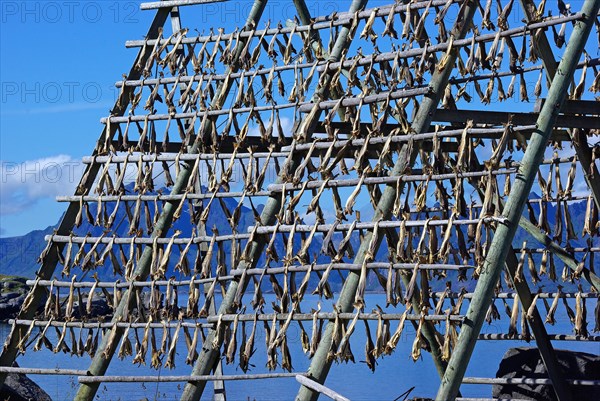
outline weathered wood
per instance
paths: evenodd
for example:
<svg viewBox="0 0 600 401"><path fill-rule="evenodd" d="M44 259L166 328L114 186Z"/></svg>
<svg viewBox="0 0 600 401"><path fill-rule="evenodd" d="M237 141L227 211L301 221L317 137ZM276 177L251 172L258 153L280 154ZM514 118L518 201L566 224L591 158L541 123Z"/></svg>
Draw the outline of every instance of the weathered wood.
<svg viewBox="0 0 600 401"><path fill-rule="evenodd" d="M332 109L337 103L337 101L321 101L317 102L301 102L277 104L275 107L271 105L233 108L229 109L225 108L187 112L171 114L154 114L146 115L142 114L134 116L122 117L105 117L100 120L101 124L111 123L115 124L131 122L156 121L165 121L171 119L177 119L209 116L213 117L232 114L240 114L254 112L288 109L295 109L307 113L314 107L315 103L318 104L320 110ZM429 93L430 89L426 86L425 88L403 89L380 93L376 95L358 96L349 96L342 101L342 106L346 107L351 106L366 105L379 102L389 97L394 100L421 95Z"/></svg>
<svg viewBox="0 0 600 401"><path fill-rule="evenodd" d="M350 401L349 399L326 387L321 384L316 382L305 376L297 375L296 380L302 385L315 391L325 395L330 398L336 401Z"/></svg>
<svg viewBox="0 0 600 401"><path fill-rule="evenodd" d="M186 6L203 4L216 3L227 1L228 0L170 0L166 1L160 1L141 3L139 8L142 10L149 10L167 8Z"/></svg>
<svg viewBox="0 0 600 401"><path fill-rule="evenodd" d="M87 374L87 372L83 370L68 369L54 368L56 369L36 368L14 367L10 367L0 366L0 372L7 374L14 374L37 375L58 375L79 376L83 376Z"/></svg>
<svg viewBox="0 0 600 401"><path fill-rule="evenodd" d="M9 335L0 355L0 366L11 366L17 356L17 346L26 331L25 327L17 326ZM55 271L58 260L57 253L63 251L63 245L56 243L38 271L36 276L42 279L50 279ZM79 204L71 203L67 209L57 229L56 233L60 235L68 235L72 229L79 210ZM89 192L100 169L100 165L91 165L86 168L75 195L85 195ZM19 313L19 319L32 319L41 301L45 295L45 289L37 288L28 295L32 298L27 308L23 308ZM160 10L154 18L146 36L150 38L157 38L159 30L164 24L168 15L168 10ZM120 94L111 112L114 115L123 115L129 103L129 99L132 89L127 89ZM128 79L139 79L142 73L135 67L138 62L144 63L150 55L140 50L128 75ZM108 132L105 126L98 140L93 155L97 155L103 147ZM0 390L3 385L7 375L0 372ZM110 130L114 134L117 130Z"/></svg>
<svg viewBox="0 0 600 401"><path fill-rule="evenodd" d="M478 123L495 124L499 124L506 123L510 118L513 124L518 125L530 125L535 123L540 116L536 113L508 112L475 110L461 110L457 111L451 110L438 109L434 116L433 121L456 123L465 123L470 120L477 121ZM565 115L558 115L553 127L572 128L600 129L600 119L596 117Z"/></svg>
<svg viewBox="0 0 600 401"><path fill-rule="evenodd" d="M525 205L525 201L530 191L545 150L550 133L557 120L560 108L567 95L567 90L574 73L576 62L580 57L600 7L600 0L585 0L581 12L587 15L585 19L576 23L558 69L562 74L555 77L548 92L547 101L542 110L537 121L538 131L529 142L519 170L518 177L514 182L502 213L509 221L504 225L498 225L477 284L474 298L470 304L467 314L468 324L463 325L459 337L458 343L452 355L435 400L442 401L455 399L463 378L486 314L491 302L491 297L507 256Z"/></svg>
<svg viewBox="0 0 600 401"><path fill-rule="evenodd" d="M285 378L295 378L299 373L268 373L266 374L229 375L201 375L179 376L82 376L78 377L79 383L100 383L104 382L111 383L142 383L149 382L153 383L170 382L188 382L211 381L230 381L259 380Z"/></svg>
<svg viewBox="0 0 600 401"><path fill-rule="evenodd" d="M577 335L555 334L548 334L547 336L549 340L556 341L562 341L585 342L600 342L600 335L588 336ZM493 340L491 341L502 340L514 341L516 340L521 341L525 341L525 336L521 335L513 336L515 335L501 334L481 334L478 336L478 340Z"/></svg>
<svg viewBox="0 0 600 401"><path fill-rule="evenodd" d="M494 378L472 377L467 377L463 379L463 384L518 384L541 385L553 385L552 380L548 379L520 378ZM596 380L570 379L565 380L570 384L574 385L591 386L600 386L600 381Z"/></svg>
<svg viewBox="0 0 600 401"><path fill-rule="evenodd" d="M30 320L19 319L15 320L10 320L9 323L28 327L33 323L35 327L44 327L48 325L52 327L87 328L96 329L111 329L116 327L124 329L128 327L141 329L147 327L159 329L166 327L171 328L175 328L179 326L191 328L201 327L206 328L211 328L215 325L211 323L180 322L143 323L113 322L78 322L74 321L68 322L57 320L48 321L42 320Z"/></svg>
<svg viewBox="0 0 600 401"><path fill-rule="evenodd" d="M595 115L600 115L600 102L596 100L566 100L561 109L561 114ZM547 99L544 98L540 98L535 101L534 112L539 113Z"/></svg>

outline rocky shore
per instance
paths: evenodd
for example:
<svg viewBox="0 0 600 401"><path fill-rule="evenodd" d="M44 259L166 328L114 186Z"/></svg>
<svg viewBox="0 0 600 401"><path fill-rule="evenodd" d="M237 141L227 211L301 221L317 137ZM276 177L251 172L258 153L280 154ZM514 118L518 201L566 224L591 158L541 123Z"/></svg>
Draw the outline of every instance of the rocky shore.
<svg viewBox="0 0 600 401"><path fill-rule="evenodd" d="M26 278L11 276L0 276L0 322L6 322L16 317L19 312L24 301L30 289L26 282ZM92 302L91 314L86 318L90 319L101 318L109 318L112 312L105 297L96 294ZM76 300L73 317L77 319L81 317L78 314L79 310ZM64 314L66 299L61 299L61 303ZM83 298L85 303L87 300L87 294ZM44 299L40 308L43 308L45 301Z"/></svg>
<svg viewBox="0 0 600 401"><path fill-rule="evenodd" d="M8 276L0 276L0 321L6 321L15 317L18 313L24 301L29 290L29 288L26 283L27 278Z"/></svg>

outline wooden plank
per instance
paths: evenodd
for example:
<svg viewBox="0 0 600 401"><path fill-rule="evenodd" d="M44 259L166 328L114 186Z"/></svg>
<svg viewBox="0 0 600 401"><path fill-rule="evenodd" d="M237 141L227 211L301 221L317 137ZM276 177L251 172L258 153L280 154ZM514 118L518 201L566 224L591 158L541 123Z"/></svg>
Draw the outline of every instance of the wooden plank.
<svg viewBox="0 0 600 401"><path fill-rule="evenodd" d="M600 101L580 100L567 100L561 109L560 114L596 115L600 115ZM539 113L544 104L546 100L545 98L540 98L536 100L534 108L534 113Z"/></svg>
<svg viewBox="0 0 600 401"><path fill-rule="evenodd" d="M334 129L339 129L341 134L346 134L352 131L353 128L351 123L345 122L330 122L329 126ZM551 138L554 141L570 141L571 139L568 133L564 130L554 129ZM502 132L491 132L489 133L477 133L469 134L472 138L498 139L502 137ZM395 129L402 127L398 124L391 124L383 124L381 130L379 131L382 135L386 135ZM372 123L365 123L360 123L360 130L361 136L365 136L369 133L373 126ZM315 130L315 133L326 133L327 131L324 122L319 122ZM533 130L525 130L520 132L527 140L531 137ZM464 119L460 119L454 123L465 123ZM533 124L514 124L515 126L520 125L524 126L529 125L534 125ZM463 111L455 111L459 113ZM505 123L508 120L504 120Z"/></svg>
<svg viewBox="0 0 600 401"><path fill-rule="evenodd" d="M509 112L469 110L453 110L439 109L434 114L433 121L441 122L460 123L466 123L469 119L477 123L494 124L499 124L506 123L511 118L513 125L528 125L535 124L538 117L538 113ZM563 115L559 115L554 123L554 127L571 128L596 129L600 129L600 118L594 117Z"/></svg>
<svg viewBox="0 0 600 401"><path fill-rule="evenodd" d="M141 3L140 8L142 10L148 10L170 8L175 7L197 5L202 4L217 3L226 1L228 0L172 0L168 1L157 1L153 2Z"/></svg>
<svg viewBox="0 0 600 401"><path fill-rule="evenodd" d="M336 401L350 401L349 399L330 389L305 376L297 375L296 380L305 387L309 388L326 396Z"/></svg>
<svg viewBox="0 0 600 401"><path fill-rule="evenodd" d="M293 378L299 375L296 373L269 373L265 374L254 374L232 375L201 375L179 376L162 376L158 375L148 376L87 376L82 376L78 377L79 383L99 383L103 382L122 383L135 383L152 382L156 383L165 382L190 382L213 381L233 381L256 380L260 380L282 378Z"/></svg>
<svg viewBox="0 0 600 401"><path fill-rule="evenodd" d="M8 367L0 366L0 372L8 374L15 374L38 375L58 375L79 376L87 375L87 371L83 370L52 368L48 369L44 368L36 368L14 367Z"/></svg>

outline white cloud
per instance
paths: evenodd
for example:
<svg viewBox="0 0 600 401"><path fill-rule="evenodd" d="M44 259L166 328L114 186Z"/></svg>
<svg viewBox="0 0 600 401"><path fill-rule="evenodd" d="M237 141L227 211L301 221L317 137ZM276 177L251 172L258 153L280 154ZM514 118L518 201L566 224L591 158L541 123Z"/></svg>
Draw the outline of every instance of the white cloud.
<svg viewBox="0 0 600 401"><path fill-rule="evenodd" d="M53 198L58 195L68 195L73 193L80 180L85 166L81 161L74 159L68 155L58 155L40 159L21 162L0 161L0 215L16 214L25 210L36 204L40 199Z"/></svg>

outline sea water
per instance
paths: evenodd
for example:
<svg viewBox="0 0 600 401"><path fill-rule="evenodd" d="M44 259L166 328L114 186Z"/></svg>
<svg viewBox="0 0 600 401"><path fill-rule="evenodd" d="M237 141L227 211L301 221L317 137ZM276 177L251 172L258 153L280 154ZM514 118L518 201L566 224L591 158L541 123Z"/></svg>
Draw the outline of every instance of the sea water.
<svg viewBox="0 0 600 401"><path fill-rule="evenodd" d="M351 338L351 347L357 363L333 363L326 382L327 386L354 401L394 400L414 386L411 396L434 397L439 384L439 378L430 355L423 350L421 360L413 362L410 355L415 333L413 326L407 322L395 352L377 360L376 371L372 372L364 362L364 350L366 339L364 326L359 324ZM299 386L294 378L242 381L229 381L225 383L228 401L276 401L293 399ZM178 400L185 383L107 383L100 386L96 400ZM480 377L494 377L503 355L511 347L535 346L535 342L507 340L478 341L465 376ZM132 357L127 357L122 361L114 356L106 375L190 375L192 368L184 363L187 352L184 337L180 332L176 368L155 370L147 366L132 365ZM91 362L89 356L77 357L62 353L54 354L47 350L33 352L30 347L25 355L20 356L17 361L21 367L76 369L86 370ZM31 375L31 379L37 383L56 401L71 400L78 389L77 377L68 376L51 376ZM306 372L311 360L302 352L298 326L292 324L288 330L288 340L294 372ZM255 366L247 373L267 373L263 325L259 323L255 344L256 352L249 362ZM554 348L587 352L600 355L600 344L596 342L584 342L554 341ZM548 334L572 334L572 327L561 302L556 313L556 326L547 326ZM484 323L482 333L506 333L509 321L500 302L495 302L503 318L490 324ZM473 397L491 397L491 385L461 385L462 396ZM237 365L242 331L238 326L238 352L235 364L227 365L223 362L223 374L244 374ZM368 305L385 305L385 294L369 294L367 298ZM593 328L593 313L596 299L587 299L588 331ZM317 296L306 296L303 302L303 312L307 312L319 302ZM212 384L208 383L202 400L212 400ZM11 328L3 323L0 327L0 336L3 340ZM305 322L304 326L310 336L311 322ZM371 333L375 335L376 321L371 323ZM158 343L162 335L162 328L156 331ZM253 322L247 322L247 332L248 336ZM390 329L395 330L396 322L391 322ZM443 321L439 327L440 332L444 330ZM49 336L54 345L57 339ZM147 357L149 366L150 350ZM134 345L133 335L129 333ZM463 314L467 306L465 301ZM54 330L48 330L54 336Z"/></svg>

